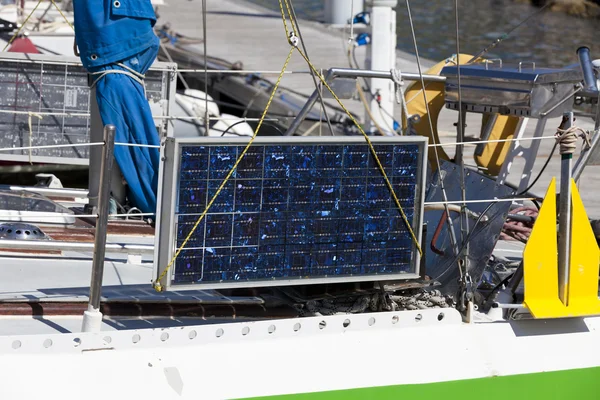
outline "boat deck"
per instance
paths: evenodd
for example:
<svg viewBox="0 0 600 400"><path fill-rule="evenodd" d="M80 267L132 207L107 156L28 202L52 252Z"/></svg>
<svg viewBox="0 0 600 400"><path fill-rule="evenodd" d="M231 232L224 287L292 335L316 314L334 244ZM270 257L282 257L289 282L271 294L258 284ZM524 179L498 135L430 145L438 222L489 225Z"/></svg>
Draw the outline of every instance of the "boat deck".
<svg viewBox="0 0 600 400"><path fill-rule="evenodd" d="M41 333L56 332L77 332L82 322L79 316L86 306L91 270L91 253L68 251L61 254L17 254L0 249L2 263L0 274L3 284L0 293L0 320L0 335L9 335L24 331ZM102 329L107 330L196 324L261 317L263 299L256 297L217 298L214 291L179 292L158 295L152 290L153 269L150 254L133 261L125 254L109 253L105 267L103 298L108 314ZM245 70L277 71L281 67L289 49L279 15L242 1L224 0L208 0L208 55L232 61L242 60ZM344 49L347 35L339 29L308 21L301 21L303 33L310 57L318 68L347 67L347 61ZM178 32L195 37L202 37L201 10L198 3L185 0L171 0L168 7L159 9L160 23L171 22ZM588 167L581 180L582 196L591 218L599 217L600 205L594 187L600 187L598 166ZM308 95L314 88L312 78L307 74L287 74L281 85ZM122 236L117 228L108 239L109 243L130 243L153 245L153 237L144 231L132 236ZM445 142L454 142L455 111L443 110L439 121L440 131ZM557 153L545 173L535 187L536 193L543 194L552 176L559 176L559 157ZM508 257L521 257L523 244L514 242L500 242L496 253ZM404 72L418 72L414 56L398 51L397 66ZM553 139L543 140L533 174L541 168L553 145ZM71 315L56 315L51 303L44 308L39 305L41 299L67 307ZM480 116L467 116L467 134L479 131ZM295 55L289 67L289 71L307 71L307 66L299 56ZM157 303L177 299L182 308L170 308L157 313ZM92 242L92 235L88 228L81 228L78 241ZM548 122L545 136L551 136L560 120L554 119ZM355 101L347 101L350 110L362 115L362 105ZM581 118L576 124L585 129L594 128L591 120ZM536 120L530 120L526 136L532 136ZM144 319L144 310L150 307L156 318ZM135 304L136 309L124 309L121 305L126 302ZM20 316L11 316L11 308L20 307ZM432 65L433 61L423 60L424 69ZM365 50L362 46L357 57L361 58ZM72 239L56 231L51 234ZM516 160L515 167L522 166L522 160ZM472 157L467 157L466 162L473 165ZM185 308L186 300L195 305ZM210 303L212 308L203 306L203 302ZM400 115L399 105L395 111L396 116ZM268 77L275 79L276 73ZM202 45L196 45L201 52Z"/></svg>

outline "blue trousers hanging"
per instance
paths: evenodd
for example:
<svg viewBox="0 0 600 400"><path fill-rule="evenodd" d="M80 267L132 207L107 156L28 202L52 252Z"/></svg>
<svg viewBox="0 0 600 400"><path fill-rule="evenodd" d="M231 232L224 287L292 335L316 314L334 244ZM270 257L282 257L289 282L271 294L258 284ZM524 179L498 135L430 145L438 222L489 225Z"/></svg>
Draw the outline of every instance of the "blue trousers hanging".
<svg viewBox="0 0 600 400"><path fill-rule="evenodd" d="M160 140L146 96L142 79L156 58L159 46L158 41L155 45L130 58L117 63L92 69L89 71L96 81L96 96L103 125L113 124L116 128L116 142L121 142L133 144L159 146ZM156 206L159 160L159 148L116 145L115 150L115 158L128 185L128 196L131 204L145 213L156 213Z"/></svg>

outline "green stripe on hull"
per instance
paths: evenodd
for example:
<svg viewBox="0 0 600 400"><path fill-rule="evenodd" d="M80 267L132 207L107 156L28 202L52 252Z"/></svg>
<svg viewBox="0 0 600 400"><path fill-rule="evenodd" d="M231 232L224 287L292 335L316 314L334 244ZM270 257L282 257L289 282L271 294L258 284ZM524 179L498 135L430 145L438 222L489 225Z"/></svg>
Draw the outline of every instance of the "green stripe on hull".
<svg viewBox="0 0 600 400"><path fill-rule="evenodd" d="M575 400L600 399L600 367L520 375L504 376L424 384L404 385L364 388L302 394L283 395L255 398L253 400L264 399L274 400L281 399L289 399L328 400L332 399L347 400L408 400L413 399L426 400L430 399L441 400L449 399L468 400L532 400L536 399L551 400Z"/></svg>

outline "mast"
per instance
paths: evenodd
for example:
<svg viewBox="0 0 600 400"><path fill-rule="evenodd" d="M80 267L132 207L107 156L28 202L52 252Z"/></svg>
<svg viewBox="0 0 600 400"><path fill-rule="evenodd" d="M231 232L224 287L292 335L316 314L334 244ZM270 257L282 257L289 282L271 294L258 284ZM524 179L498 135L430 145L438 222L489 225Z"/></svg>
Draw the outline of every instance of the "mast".
<svg viewBox="0 0 600 400"><path fill-rule="evenodd" d="M396 61L396 13L394 9L397 5L397 0L368 0L367 4L371 9L371 29L372 43L370 47L369 59L367 61L367 69L382 71L389 71L395 69ZM375 122L380 126L386 130L392 129L394 122L393 116L394 100L394 82L388 79L379 79L373 78L371 81L371 89L373 97L370 101L370 108L374 123L367 114L366 120L371 130L375 128Z"/></svg>

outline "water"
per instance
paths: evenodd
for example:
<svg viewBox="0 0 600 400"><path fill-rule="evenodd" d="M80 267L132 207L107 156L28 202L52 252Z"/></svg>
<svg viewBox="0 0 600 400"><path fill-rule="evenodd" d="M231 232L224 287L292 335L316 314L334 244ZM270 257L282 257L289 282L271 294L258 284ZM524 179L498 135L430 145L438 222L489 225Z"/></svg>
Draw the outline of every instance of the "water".
<svg viewBox="0 0 600 400"><path fill-rule="evenodd" d="M591 48L592 58L600 58L600 44L593 39L598 33L598 19L583 19L556 12L544 11L526 23L495 48L487 54L487 58L501 58L505 62L534 62L539 66L559 67L577 62L576 48L585 45ZM508 0L483 0L471 1L461 0L459 10L460 38L461 52L474 54L486 47L498 37L539 9L530 5ZM454 9L454 0L434 0L422 1L412 0L410 4L414 22L419 52L422 57L437 61L456 53ZM414 50L405 1L400 0L396 9L398 17L397 22L398 48L414 55ZM323 0L296 0L294 5L298 18L323 21ZM278 0L249 0L268 8L279 11Z"/></svg>

